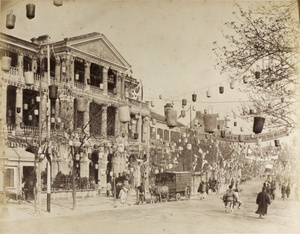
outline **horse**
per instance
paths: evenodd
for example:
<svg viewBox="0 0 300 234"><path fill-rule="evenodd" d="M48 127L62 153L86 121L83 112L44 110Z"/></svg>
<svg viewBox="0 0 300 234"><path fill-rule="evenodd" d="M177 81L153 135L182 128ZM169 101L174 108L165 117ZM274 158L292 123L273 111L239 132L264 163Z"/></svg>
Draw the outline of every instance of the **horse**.
<svg viewBox="0 0 300 234"><path fill-rule="evenodd" d="M168 186L150 186L149 189L151 197L151 203L155 203L154 202L153 198L155 197L155 200L161 202L162 200L162 198L166 198L166 203L169 199L169 190Z"/></svg>

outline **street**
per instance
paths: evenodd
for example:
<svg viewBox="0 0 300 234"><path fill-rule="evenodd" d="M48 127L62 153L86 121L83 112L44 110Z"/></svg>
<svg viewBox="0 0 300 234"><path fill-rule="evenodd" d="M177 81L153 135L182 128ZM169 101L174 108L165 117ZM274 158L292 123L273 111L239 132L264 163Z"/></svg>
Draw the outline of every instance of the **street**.
<svg viewBox="0 0 300 234"><path fill-rule="evenodd" d="M299 214L300 206L300 202L295 200L292 192L292 197L288 200L281 200L279 192L277 188L277 198L271 204L268 209L268 215L261 219L255 213L257 206L255 203L256 195L260 191L263 180L254 179L242 185L241 199L243 203L241 210L236 209L230 214L225 213L224 205L220 198L225 190L224 185L220 194L210 194L203 200L199 200L195 194L189 201L183 199L178 203L174 199L167 203L138 205L114 208L104 211L94 211L89 213L55 217L41 218L37 218L1 223L1 233L90 233L94 232L101 233L189 233L294 233L300 233Z"/></svg>

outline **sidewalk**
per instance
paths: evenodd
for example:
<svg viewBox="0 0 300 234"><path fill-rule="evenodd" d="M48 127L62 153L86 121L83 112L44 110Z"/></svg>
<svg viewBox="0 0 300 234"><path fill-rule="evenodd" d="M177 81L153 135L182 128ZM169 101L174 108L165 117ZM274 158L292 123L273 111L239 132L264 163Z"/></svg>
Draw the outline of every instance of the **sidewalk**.
<svg viewBox="0 0 300 234"><path fill-rule="evenodd" d="M47 201L42 199L41 210L40 214L35 213L34 205L34 201L29 202L25 201L17 202L19 201L11 200L5 205L8 209L8 215L4 217L0 217L0 222L12 221L35 218L40 218L60 216L74 215L79 214L100 211L117 209L121 209L133 207L136 203L136 194L135 190L131 190L127 200L127 205L121 206L119 198L114 201L113 196L107 197L103 195L94 197L78 198L76 200L76 210L73 210L73 199L59 199L51 200L51 208L50 212L47 212ZM0 204L0 216L3 208L3 204Z"/></svg>
<svg viewBox="0 0 300 234"><path fill-rule="evenodd" d="M127 199L126 205L122 206L119 199L114 200L113 196L107 197L103 194L99 196L94 197L76 198L76 210L73 210L73 199L51 199L51 211L47 213L47 205L46 200L42 200L41 209L40 214L35 213L34 206L34 201L29 202L25 201L17 202L19 201L11 200L7 203L8 212L8 216L0 217L0 221L0 222L13 221L36 218L41 218L63 216L73 215L93 212L109 210L122 209L127 209L138 208L136 197L136 191L132 189ZM194 192L190 199L195 200L199 199L198 194ZM150 194L146 192L146 201L148 205L150 202ZM0 208L0 216L3 206L1 203Z"/></svg>

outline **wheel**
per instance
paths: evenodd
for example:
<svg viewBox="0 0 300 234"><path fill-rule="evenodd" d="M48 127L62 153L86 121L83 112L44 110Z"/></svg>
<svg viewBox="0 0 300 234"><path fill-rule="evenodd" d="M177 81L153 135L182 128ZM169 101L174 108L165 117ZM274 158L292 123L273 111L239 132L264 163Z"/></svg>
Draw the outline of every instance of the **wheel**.
<svg viewBox="0 0 300 234"><path fill-rule="evenodd" d="M176 197L176 201L179 202L181 198L181 197L180 193L177 193L175 199Z"/></svg>
<svg viewBox="0 0 300 234"><path fill-rule="evenodd" d="M185 190L185 198L189 200L191 195L191 189L188 185Z"/></svg>

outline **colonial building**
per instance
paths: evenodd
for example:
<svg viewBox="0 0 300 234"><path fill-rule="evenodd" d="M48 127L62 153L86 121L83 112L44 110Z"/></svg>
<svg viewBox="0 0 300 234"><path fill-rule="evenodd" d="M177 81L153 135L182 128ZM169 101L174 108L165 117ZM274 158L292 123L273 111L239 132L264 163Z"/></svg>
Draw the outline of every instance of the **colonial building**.
<svg viewBox="0 0 300 234"><path fill-rule="evenodd" d="M131 158L138 160L145 158L149 153L149 133L150 110L147 103L143 101L142 82L132 77L130 72L131 66L122 56L104 35L99 33L90 34L69 38L56 42L51 42L50 37L46 35L27 41L5 34L0 34L1 69L0 73L1 85L1 148L2 160L6 169L5 184L8 190L20 191L23 182L36 172L36 165L41 165L42 175L47 161L44 156L51 158L51 175L53 181L59 172L67 175L72 173L73 162L77 178L87 178L89 185L93 184L97 187L105 187L113 175L118 176L124 173L129 174L135 184L139 184L141 175L139 167L143 162L138 164L130 163ZM3 187L3 176L1 175L1 182Z"/></svg>

